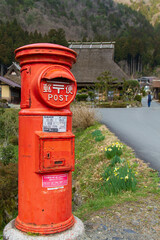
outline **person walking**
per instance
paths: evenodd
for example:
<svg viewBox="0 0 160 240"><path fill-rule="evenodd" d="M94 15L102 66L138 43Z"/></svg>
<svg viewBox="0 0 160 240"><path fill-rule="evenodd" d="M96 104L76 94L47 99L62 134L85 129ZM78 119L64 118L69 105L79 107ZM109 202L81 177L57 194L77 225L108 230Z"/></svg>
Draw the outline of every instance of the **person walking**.
<svg viewBox="0 0 160 240"><path fill-rule="evenodd" d="M152 106L151 105L151 102L152 100L150 92L148 92L148 107Z"/></svg>

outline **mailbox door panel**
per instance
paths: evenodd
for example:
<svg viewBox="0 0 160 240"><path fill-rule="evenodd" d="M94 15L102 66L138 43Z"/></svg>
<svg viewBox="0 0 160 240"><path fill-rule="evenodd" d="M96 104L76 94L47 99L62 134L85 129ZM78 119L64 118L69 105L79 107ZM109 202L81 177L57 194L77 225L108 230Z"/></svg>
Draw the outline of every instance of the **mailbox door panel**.
<svg viewBox="0 0 160 240"><path fill-rule="evenodd" d="M71 164L71 162L70 161L73 156L73 149L72 151L73 145L73 140L69 139L66 139L60 140L51 139L49 140L42 141L41 145L42 149L41 154L41 165L43 170L48 170L51 168L63 166L69 167Z"/></svg>
<svg viewBox="0 0 160 240"><path fill-rule="evenodd" d="M74 135L72 134L60 133L47 133L39 132L41 133L36 133L36 139L37 137L36 146L37 151L34 152L39 154L35 158L36 160L36 172L38 173L53 172L65 171L69 171L74 169Z"/></svg>

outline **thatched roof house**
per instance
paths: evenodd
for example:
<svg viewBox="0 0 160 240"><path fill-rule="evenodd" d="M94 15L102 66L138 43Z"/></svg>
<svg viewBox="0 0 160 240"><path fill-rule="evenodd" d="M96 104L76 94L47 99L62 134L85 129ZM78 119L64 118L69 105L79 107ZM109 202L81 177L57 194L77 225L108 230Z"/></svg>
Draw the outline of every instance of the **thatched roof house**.
<svg viewBox="0 0 160 240"><path fill-rule="evenodd" d="M21 91L21 82L20 71L20 67L17 63L13 62L11 66L9 67L7 72L4 76L0 76L0 99L6 99L8 102L13 103L19 104L20 103Z"/></svg>
<svg viewBox="0 0 160 240"><path fill-rule="evenodd" d="M8 71L7 72L4 76L6 78L20 85L21 85L21 80L20 69L21 69L18 63L14 62L13 62L11 66L8 67Z"/></svg>
<svg viewBox="0 0 160 240"><path fill-rule="evenodd" d="M77 52L78 56L77 57L77 61L75 65L73 65L72 72L77 80L77 84L79 88L82 87L92 86L97 81L97 77L103 72L108 70L111 74L111 76L121 82L124 79L128 80L130 78L123 71L114 61L114 48L115 42L84 42L86 43L78 42L72 42L74 43L70 43L70 48Z"/></svg>

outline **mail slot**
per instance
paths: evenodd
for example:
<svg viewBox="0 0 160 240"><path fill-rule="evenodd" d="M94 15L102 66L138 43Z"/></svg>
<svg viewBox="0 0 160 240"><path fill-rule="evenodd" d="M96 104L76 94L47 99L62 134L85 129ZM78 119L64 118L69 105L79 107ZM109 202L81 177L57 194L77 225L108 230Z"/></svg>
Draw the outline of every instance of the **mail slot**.
<svg viewBox="0 0 160 240"><path fill-rule="evenodd" d="M76 81L70 70L72 66L76 61L76 53L71 49L55 44L40 43L23 46L15 50L16 60L20 62L21 70L21 110L19 113L19 155L18 159L19 164L18 187L18 215L15 222L15 227L22 231L43 234L52 234L64 231L72 227L75 222L72 212L72 171L74 171L74 135L72 132L72 113L70 110L70 104L75 98L77 87Z"/></svg>
<svg viewBox="0 0 160 240"><path fill-rule="evenodd" d="M70 71L69 70L62 66L55 66L53 67L47 67L40 75L38 81L38 86L37 88L41 97L44 101L46 103L50 106L53 107L60 108L64 107L72 102L75 97L76 93L76 82L74 77Z"/></svg>

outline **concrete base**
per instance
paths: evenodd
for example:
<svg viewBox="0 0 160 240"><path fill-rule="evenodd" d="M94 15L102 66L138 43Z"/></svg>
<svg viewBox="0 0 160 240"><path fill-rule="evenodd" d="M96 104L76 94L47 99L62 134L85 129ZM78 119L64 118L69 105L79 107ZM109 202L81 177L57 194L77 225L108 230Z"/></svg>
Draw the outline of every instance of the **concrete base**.
<svg viewBox="0 0 160 240"><path fill-rule="evenodd" d="M16 229L14 224L15 220L13 220L6 225L3 231L3 240L75 240L80 237L83 237L84 233L84 226L81 220L74 216L75 218L75 223L73 227L63 232L54 234L48 235L35 236L29 235L23 232Z"/></svg>

